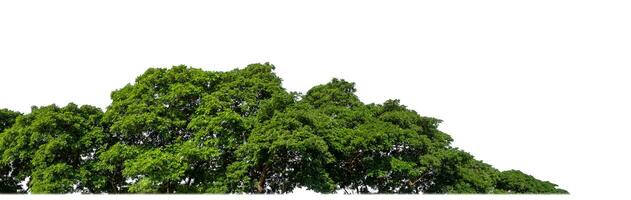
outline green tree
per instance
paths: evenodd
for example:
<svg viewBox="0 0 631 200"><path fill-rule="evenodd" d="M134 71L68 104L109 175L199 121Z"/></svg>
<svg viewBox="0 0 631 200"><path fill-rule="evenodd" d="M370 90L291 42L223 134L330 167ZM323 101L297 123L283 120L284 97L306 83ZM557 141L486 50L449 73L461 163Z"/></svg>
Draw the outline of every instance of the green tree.
<svg viewBox="0 0 631 200"><path fill-rule="evenodd" d="M232 172L229 177L236 182L236 192L273 193L282 193L291 192L294 188L303 186L318 192L332 193L336 188L334 183L327 173L325 166L333 161L333 157L328 150L327 144L315 131L314 127L318 123L317 118L312 118L308 112L304 112L302 107L297 106L286 109L285 112L277 112L272 119L254 129L246 144L242 145L237 152L239 160L230 166Z"/></svg>
<svg viewBox="0 0 631 200"><path fill-rule="evenodd" d="M357 97L354 83L339 79L315 86L304 94L289 92L282 87L282 80L275 74L273 65L267 63L249 65L244 68L224 72L206 71L181 65L170 68L150 68L136 80L111 94L112 102L104 113L96 107L71 104L61 108L56 106L34 107L31 113L23 115L4 109L0 111L0 192L21 192L18 182L27 180L27 191L35 193L63 193L72 192L95 193L289 193L300 186L321 193L331 193L341 190L347 193L568 193L552 183L540 180L516 170L502 172L451 145L452 137L438 129L441 120L423 116L401 104L399 100L388 100L380 104L365 104Z"/></svg>
<svg viewBox="0 0 631 200"><path fill-rule="evenodd" d="M296 97L281 87L281 79L273 73L274 66L266 63L250 65L243 69L238 69L227 72L221 74L217 90L204 96L201 103L188 126L196 135L195 139L218 150L218 156L213 167L206 171L212 172L212 179L203 179L204 185L208 185L207 192L252 192L251 187L246 191L237 188L237 182L245 181L242 176L235 178L235 173L228 169L233 163L237 162L237 154L242 145L249 143L255 131L272 118L278 112L282 112L286 106L293 104Z"/></svg>
<svg viewBox="0 0 631 200"><path fill-rule="evenodd" d="M557 188L557 185L547 181L542 181L537 179L518 170L508 170L500 173L496 184L496 188L502 192L511 193L529 193L533 194L542 193L569 193L565 190Z"/></svg>
<svg viewBox="0 0 631 200"><path fill-rule="evenodd" d="M18 184L19 180L12 176L12 167L10 163L6 163L0 160L0 193L14 193L22 191ZM17 117L21 115L21 113L13 111L6 109L0 109L0 137L5 129L10 128L14 124ZM0 145L0 153L4 152L2 145Z"/></svg>
<svg viewBox="0 0 631 200"><path fill-rule="evenodd" d="M93 161L86 164L86 170L82 176L84 185L90 193L125 193L129 192L129 185L126 181L127 177L123 175L123 171L125 164L125 162L136 158L141 153L141 149L137 147L120 143L116 143L101 149L96 153L96 157Z"/></svg>
<svg viewBox="0 0 631 200"><path fill-rule="evenodd" d="M3 151L2 162L11 166L12 171L11 175L17 180L24 180L29 177L27 185L29 191L35 193L60 193L81 191L81 187L75 188L75 185L81 185L81 172L85 170L85 164L94 158L95 153L105 137L102 129L98 126L102 113L100 109L90 106L78 106L71 103L64 107L53 105L42 107L33 107L31 113L17 117L15 124L0 135L0 147Z"/></svg>
<svg viewBox="0 0 631 200"><path fill-rule="evenodd" d="M429 156L428 154L429 159L436 159L428 165L432 171L432 176L429 180L433 183L424 191L427 193L495 193L495 183L498 171L489 165L477 160L473 159L473 156L463 151L456 149L443 149L443 150L432 152Z"/></svg>
<svg viewBox="0 0 631 200"><path fill-rule="evenodd" d="M236 161L236 152L241 145L245 144L255 128L272 117L275 112L294 101L294 96L281 87L281 80L273 72L274 66L267 64L254 64L241 69L225 72L210 72L183 66L176 66L170 69L149 69L134 82L112 93L113 102L104 115L105 126L114 143L126 145L143 153L136 157L110 158L109 155L126 155L122 154L105 154L104 156L118 161L116 166L107 168L113 180L100 182L113 182L116 188L129 188L129 192L217 192L221 193L231 191L228 187L227 167ZM143 168L141 163L165 163L166 159L148 158L146 156L156 156L160 158L177 158L176 163L185 163L186 165L163 168L168 172L158 175L156 169ZM111 192L124 192L128 190L107 190ZM133 180L131 184L124 183L128 178Z"/></svg>

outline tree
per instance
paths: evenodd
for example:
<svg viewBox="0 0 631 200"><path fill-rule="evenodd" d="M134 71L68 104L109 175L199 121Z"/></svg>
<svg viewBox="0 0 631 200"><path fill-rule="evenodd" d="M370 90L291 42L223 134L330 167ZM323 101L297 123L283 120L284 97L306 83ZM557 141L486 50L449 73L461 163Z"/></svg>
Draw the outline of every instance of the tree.
<svg viewBox="0 0 631 200"><path fill-rule="evenodd" d="M401 104L399 100L388 100L380 104L365 104L356 95L355 83L333 78L329 83L315 86L304 94L289 92L282 87L282 80L275 74L273 65L265 63L225 72L206 71L181 65L168 69L151 67L136 80L111 94L112 103L103 114L99 108L70 104L61 108L56 106L34 107L31 113L23 115L7 110L0 110L0 192L20 192L19 182L27 180L27 191L35 193L63 193L72 192L95 193L289 193L300 186L321 193L332 193L340 190L346 193L568 193L553 184L514 170L502 172L451 145L452 137L438 129L441 120L423 116Z"/></svg>
<svg viewBox="0 0 631 200"><path fill-rule="evenodd" d="M98 125L102 114L100 109L90 106L78 106L74 104L69 104L63 108L53 105L42 107L33 107L31 113L17 117L12 127L4 131L0 136L0 147L3 151L2 158L2 163L9 165L12 171L11 176L16 180L25 180L28 176L27 191L35 193L61 193L79 191L73 186L82 184L80 176L85 169L86 164L91 160L105 138L103 131Z"/></svg>
<svg viewBox="0 0 631 200"><path fill-rule="evenodd" d="M318 192L330 193L336 189L335 185L326 170L325 166L333 161L333 157L329 151L326 143L315 131L314 127L317 122L308 112L303 112L302 107L297 106L286 109L283 113L277 112L271 120L267 121L254 129L247 142L237 150L238 161L230 165L231 169L230 179L237 182L235 191L240 192L271 193L282 193L291 192L294 188L303 186Z"/></svg>
<svg viewBox="0 0 631 200"><path fill-rule="evenodd" d="M183 176L175 169L163 169L165 170L176 170L178 175L169 176L169 179L161 180L161 175L154 175L155 169L148 168L142 163L164 163L166 158L173 158L175 152L167 153L162 153L158 150L174 149L178 146L182 146L182 142L193 139L198 141L202 148L207 148L194 133L194 129L188 127L197 110L203 102L204 96L216 90L219 82L221 73L189 68L185 66L176 66L170 69L150 69L136 79L135 84L129 84L119 90L112 92L112 103L104 114L104 125L111 139L110 143L114 148L103 152L104 159L99 155L101 169L99 173L114 175L109 176L109 180L100 180L108 185L106 191L112 193L137 192L175 192L175 177L191 180L195 179L196 183L200 183L205 179L213 180L207 174L208 172L197 167L209 167L208 160L189 160L191 169L186 169ZM157 156L162 159L147 160L147 156ZM129 154L123 153L132 149L136 154ZM127 179L139 181L131 184L127 183ZM196 148L198 145L189 145L184 147ZM107 160L115 160L114 164L109 164ZM186 191L196 191L190 188Z"/></svg>
<svg viewBox="0 0 631 200"><path fill-rule="evenodd" d="M547 181L542 181L537 179L518 170L509 170L507 171L503 171L499 176L496 184L496 188L502 192L511 193L530 193L534 194L541 193L567 193L567 191L562 189L557 188L557 185Z"/></svg>
<svg viewBox="0 0 631 200"><path fill-rule="evenodd" d="M11 164L0 161L0 193L10 193L21 192L21 189L18 184L19 180L15 179L12 175L12 169ZM0 137L4 130L11 127L15 122L16 118L21 115L21 113L13 111L6 109L0 109ZM4 150L0 144L0 153L4 152Z"/></svg>

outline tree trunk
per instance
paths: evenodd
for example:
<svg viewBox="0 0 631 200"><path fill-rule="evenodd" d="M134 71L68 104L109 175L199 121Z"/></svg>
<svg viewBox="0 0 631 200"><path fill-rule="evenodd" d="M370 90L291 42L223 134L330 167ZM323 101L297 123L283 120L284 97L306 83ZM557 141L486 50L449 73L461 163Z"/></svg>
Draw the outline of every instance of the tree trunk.
<svg viewBox="0 0 631 200"><path fill-rule="evenodd" d="M265 182L267 170L267 166L264 164L263 164L261 172L257 186L257 193L265 193Z"/></svg>

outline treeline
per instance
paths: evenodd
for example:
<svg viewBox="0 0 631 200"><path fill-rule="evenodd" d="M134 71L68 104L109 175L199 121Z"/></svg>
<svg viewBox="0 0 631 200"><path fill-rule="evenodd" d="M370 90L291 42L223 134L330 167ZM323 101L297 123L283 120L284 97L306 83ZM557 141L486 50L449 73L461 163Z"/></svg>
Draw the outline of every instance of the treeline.
<svg viewBox="0 0 631 200"><path fill-rule="evenodd" d="M5 193L246 193L287 193L298 187L304 187L317 192L328 193L339 191L350 193L568 193L552 183L540 180L516 170L500 171L474 158L466 152L450 146L452 139L437 128L441 120L422 116L400 104L398 100L389 100L381 104L364 104L356 97L354 84L338 79L312 88L305 94L289 92L282 87L280 78L273 73L274 66L267 64L256 64L226 72L207 71L178 65L169 69L150 68L133 83L111 93L112 103L105 112L94 106L69 104L63 107L52 105L32 108L31 113L23 114L5 109L0 110L0 192Z"/></svg>

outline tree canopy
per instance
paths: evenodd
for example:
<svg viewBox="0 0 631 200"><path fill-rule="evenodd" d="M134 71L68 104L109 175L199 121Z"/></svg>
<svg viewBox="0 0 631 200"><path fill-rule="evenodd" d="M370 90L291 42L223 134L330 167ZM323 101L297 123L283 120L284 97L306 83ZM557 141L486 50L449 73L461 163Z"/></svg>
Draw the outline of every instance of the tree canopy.
<svg viewBox="0 0 631 200"><path fill-rule="evenodd" d="M500 171L451 145L452 137L438 129L441 120L423 116L401 104L399 100L388 100L381 104L364 104L355 94L355 84L341 79L335 79L325 84L315 86L304 94L288 91L282 87L282 80L275 74L273 65L265 63L225 72L210 71L182 66L149 69L132 83L111 93L112 102L105 111L93 106L69 104L63 107L52 105L32 108L31 113L23 114L5 109L0 110L0 193L206 193L289 193L300 186L321 193L343 192L348 193L568 193L553 183L539 180L518 170Z"/></svg>

